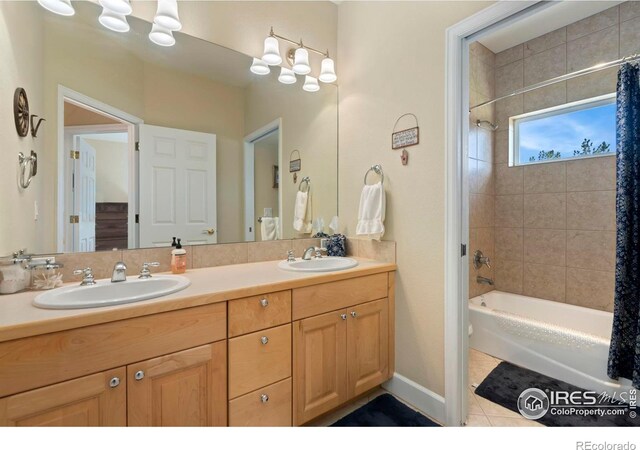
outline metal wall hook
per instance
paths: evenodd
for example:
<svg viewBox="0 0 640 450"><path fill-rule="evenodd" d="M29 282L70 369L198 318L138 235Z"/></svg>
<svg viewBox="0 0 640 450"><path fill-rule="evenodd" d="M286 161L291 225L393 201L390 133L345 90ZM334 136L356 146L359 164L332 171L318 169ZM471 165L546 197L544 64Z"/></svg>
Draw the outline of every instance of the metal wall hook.
<svg viewBox="0 0 640 450"><path fill-rule="evenodd" d="M20 151L18 155L20 170L19 184L22 189L27 189L31 183L32 179L37 173L37 154L33 151L31 151L31 155L27 156Z"/></svg>
<svg viewBox="0 0 640 450"><path fill-rule="evenodd" d="M35 125L34 123L34 119L38 117L40 117L36 115L31 115L30 118L31 133L33 138L37 137L38 130L42 123L43 122L47 120L43 118L39 119Z"/></svg>

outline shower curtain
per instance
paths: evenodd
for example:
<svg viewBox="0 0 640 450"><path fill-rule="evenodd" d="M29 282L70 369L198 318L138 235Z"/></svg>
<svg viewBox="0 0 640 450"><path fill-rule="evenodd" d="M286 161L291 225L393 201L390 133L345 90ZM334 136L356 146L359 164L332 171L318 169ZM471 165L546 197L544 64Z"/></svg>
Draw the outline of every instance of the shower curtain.
<svg viewBox="0 0 640 450"><path fill-rule="evenodd" d="M608 365L608 375L615 379L621 376L632 380L634 387L640 388L640 70L637 64L626 63L621 67L618 75L616 125L617 130L616 181L616 226L617 232L614 313L614 318Z"/></svg>

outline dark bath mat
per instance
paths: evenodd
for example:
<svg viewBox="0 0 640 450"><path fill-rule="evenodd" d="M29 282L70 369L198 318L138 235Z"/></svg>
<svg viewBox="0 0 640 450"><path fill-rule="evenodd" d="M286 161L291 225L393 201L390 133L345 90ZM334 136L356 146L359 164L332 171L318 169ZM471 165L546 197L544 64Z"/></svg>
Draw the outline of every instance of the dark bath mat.
<svg viewBox="0 0 640 450"><path fill-rule="evenodd" d="M583 392L586 391L570 384L549 377L527 369L516 366L508 362L502 362L491 372L475 390L476 394L492 402L518 413L517 400L523 390L530 388L537 388L547 392L554 391ZM582 426L586 427L607 426L640 426L640 418L631 419L626 410L624 415L612 416L601 416L593 415L589 416L575 415L554 415L548 412L541 418L536 421L547 426ZM640 409L636 412L640 413Z"/></svg>
<svg viewBox="0 0 640 450"><path fill-rule="evenodd" d="M436 427L441 426L416 411L415 411L399 401L389 394L383 394L351 413L331 425L333 427Z"/></svg>

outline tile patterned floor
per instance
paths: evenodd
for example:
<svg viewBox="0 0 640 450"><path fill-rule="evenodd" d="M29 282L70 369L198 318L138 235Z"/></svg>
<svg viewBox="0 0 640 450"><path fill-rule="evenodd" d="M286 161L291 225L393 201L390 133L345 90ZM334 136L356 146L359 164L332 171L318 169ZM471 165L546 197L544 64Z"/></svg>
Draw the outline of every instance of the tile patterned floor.
<svg viewBox="0 0 640 450"><path fill-rule="evenodd" d="M469 414L467 426L478 427L531 427L544 426L536 422L524 418L519 414L503 407L475 394L475 386L479 385L501 361L491 356L469 348L469 377L468 396Z"/></svg>

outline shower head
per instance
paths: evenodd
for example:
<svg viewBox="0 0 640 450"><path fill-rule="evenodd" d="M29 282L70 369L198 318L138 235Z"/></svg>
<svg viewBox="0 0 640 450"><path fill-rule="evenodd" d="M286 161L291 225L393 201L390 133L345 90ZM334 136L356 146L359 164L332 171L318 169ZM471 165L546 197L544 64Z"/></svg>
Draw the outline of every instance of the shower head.
<svg viewBox="0 0 640 450"><path fill-rule="evenodd" d="M496 125L486 120L477 120L476 123L477 127L485 129L491 131L495 131L498 129L498 125Z"/></svg>

